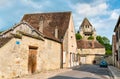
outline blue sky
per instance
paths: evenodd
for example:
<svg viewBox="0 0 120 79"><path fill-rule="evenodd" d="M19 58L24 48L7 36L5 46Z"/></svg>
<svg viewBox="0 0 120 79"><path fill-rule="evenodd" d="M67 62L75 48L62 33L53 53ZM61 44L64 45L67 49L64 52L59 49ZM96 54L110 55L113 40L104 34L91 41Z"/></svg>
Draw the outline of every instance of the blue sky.
<svg viewBox="0 0 120 79"><path fill-rule="evenodd" d="M105 36L109 38L111 41L112 37L113 31L119 15L120 13L120 1L118 0L0 0L0 31L5 30L11 27L15 24L19 22L21 22L20 21L24 14L30 13L34 13L49 12L72 11L74 23L74 25L77 32L81 23L85 16L86 17L87 17L92 24L96 29L97 33L97 35Z"/></svg>

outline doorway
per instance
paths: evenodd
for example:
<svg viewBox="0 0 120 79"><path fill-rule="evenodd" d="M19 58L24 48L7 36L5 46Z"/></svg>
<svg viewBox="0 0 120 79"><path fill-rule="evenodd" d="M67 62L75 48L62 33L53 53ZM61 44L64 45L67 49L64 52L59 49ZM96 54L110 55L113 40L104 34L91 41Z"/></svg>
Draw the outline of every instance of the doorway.
<svg viewBox="0 0 120 79"><path fill-rule="evenodd" d="M86 57L80 57L80 60L81 64L86 64Z"/></svg>
<svg viewBox="0 0 120 79"><path fill-rule="evenodd" d="M30 46L29 48L29 52L28 63L28 72L31 73L35 73L37 65L37 47Z"/></svg>

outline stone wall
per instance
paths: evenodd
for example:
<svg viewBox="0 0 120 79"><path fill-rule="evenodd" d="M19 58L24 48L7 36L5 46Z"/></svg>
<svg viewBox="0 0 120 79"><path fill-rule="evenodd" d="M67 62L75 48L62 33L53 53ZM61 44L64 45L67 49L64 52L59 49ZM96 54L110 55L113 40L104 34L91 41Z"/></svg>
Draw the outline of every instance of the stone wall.
<svg viewBox="0 0 120 79"><path fill-rule="evenodd" d="M97 49L93 48L95 49L78 49L78 51L81 57L85 57L84 61L85 59L85 63L83 62L85 64L93 64L94 59L95 60L97 65L101 60L105 54L105 49L103 48L95 48ZM82 63L82 62L81 61L81 63Z"/></svg>
<svg viewBox="0 0 120 79"><path fill-rule="evenodd" d="M76 61L73 60L73 55L75 54L76 56L77 52L77 47L75 35L75 31L73 21L72 14L70 17L69 26L65 34L63 41L63 52L66 53L65 56L66 54L65 63L63 63L63 67L72 67L78 65Z"/></svg>
<svg viewBox="0 0 120 79"><path fill-rule="evenodd" d="M29 74L28 71L28 60L29 50L29 46L33 46L38 47L37 52L37 63L36 72L39 72L47 70L55 69L59 69L60 67L60 60L61 48L61 44L57 42L50 40L47 39L43 40L45 41L36 39L26 36L22 36L22 39L12 38L14 39L12 39L6 44L2 47L0 49L0 54L1 52L0 57L0 79L5 78L5 79L13 77L25 75ZM16 44L16 42L19 42L19 44Z"/></svg>

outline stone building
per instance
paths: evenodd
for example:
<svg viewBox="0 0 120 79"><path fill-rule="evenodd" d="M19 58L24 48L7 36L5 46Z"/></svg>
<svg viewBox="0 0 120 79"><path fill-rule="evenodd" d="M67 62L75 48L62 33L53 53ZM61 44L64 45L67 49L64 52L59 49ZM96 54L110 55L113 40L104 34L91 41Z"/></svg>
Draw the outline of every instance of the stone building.
<svg viewBox="0 0 120 79"><path fill-rule="evenodd" d="M117 66L118 56L116 49L116 36L114 34L112 37L112 53L113 65L116 66Z"/></svg>
<svg viewBox="0 0 120 79"><path fill-rule="evenodd" d="M83 39L86 40L87 40L89 36L93 36L95 41L96 39L96 32L95 27L94 29L92 25L87 18L84 18L84 19L79 29L79 32Z"/></svg>
<svg viewBox="0 0 120 79"><path fill-rule="evenodd" d="M24 15L20 23L16 24L15 26L8 30L3 32L0 36L0 79L5 78L5 79L8 78L20 76L30 74L48 70L59 69L59 68L70 67L76 66L78 63L78 61L75 61L77 53L77 46L75 36L75 32L73 23L72 14L71 12L57 12L55 13L44 13L26 14Z"/></svg>
<svg viewBox="0 0 120 79"><path fill-rule="evenodd" d="M91 64L96 63L96 64L100 62L100 61L103 57L105 54L105 47L100 44L96 39L96 32L95 28L93 28L92 24L89 22L87 18L85 18L82 23L80 27L80 28L79 32L82 37L82 39L81 40L77 40L77 43L78 51L80 55L80 63L83 64ZM89 40L87 39L91 36L95 39Z"/></svg>
<svg viewBox="0 0 120 79"><path fill-rule="evenodd" d="M113 60L114 58L114 63L116 67L120 68L120 39L119 41L120 37L120 15L114 29L115 35L113 37L112 42L113 40L112 45L112 50L113 52L112 53L114 57Z"/></svg>

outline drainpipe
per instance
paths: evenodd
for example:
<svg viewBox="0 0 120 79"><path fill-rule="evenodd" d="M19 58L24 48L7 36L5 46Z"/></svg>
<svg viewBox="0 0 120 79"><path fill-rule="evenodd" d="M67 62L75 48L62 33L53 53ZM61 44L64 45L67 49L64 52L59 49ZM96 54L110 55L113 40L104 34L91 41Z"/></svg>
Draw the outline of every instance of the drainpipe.
<svg viewBox="0 0 120 79"><path fill-rule="evenodd" d="M61 63L60 68L63 69L63 41L61 44Z"/></svg>

